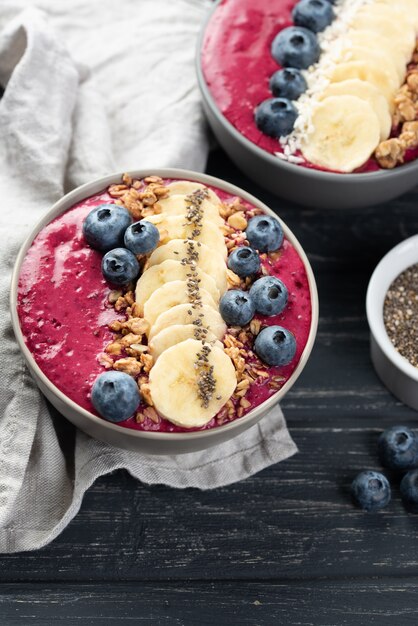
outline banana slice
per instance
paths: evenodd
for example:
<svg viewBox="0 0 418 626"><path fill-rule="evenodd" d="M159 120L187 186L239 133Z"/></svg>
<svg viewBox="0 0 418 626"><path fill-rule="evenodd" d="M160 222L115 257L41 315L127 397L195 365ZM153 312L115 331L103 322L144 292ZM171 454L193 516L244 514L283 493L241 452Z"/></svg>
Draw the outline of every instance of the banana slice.
<svg viewBox="0 0 418 626"><path fill-rule="evenodd" d="M156 290L168 282L180 280L184 282L187 278L187 273L190 273L190 267L182 265L179 261L168 259L161 263L147 269L138 280L136 288L135 299L142 312L144 304ZM197 267L196 270L198 280L200 280L199 286L209 292L216 303L218 303L220 298L220 293L213 278Z"/></svg>
<svg viewBox="0 0 418 626"><path fill-rule="evenodd" d="M411 31L415 39L416 35L412 17L417 13L417 5L416 0L411 1L399 0L395 2L387 2L383 3L373 0L373 2L365 3L358 11L356 17L370 19L370 23L373 27L379 21L384 22L390 25L391 33L386 34L399 33L403 35L405 43L409 40L409 45L413 47ZM411 9L411 12L407 11L407 7Z"/></svg>
<svg viewBox="0 0 418 626"><path fill-rule="evenodd" d="M194 324L180 325L175 324L162 330L156 335L153 338L149 344L149 350L153 357L155 362L163 352L172 346L188 339L195 339L195 328ZM223 350L223 345L212 332L208 331L206 338L206 342L217 346Z"/></svg>
<svg viewBox="0 0 418 626"><path fill-rule="evenodd" d="M351 172L365 163L378 145L380 138L380 130L379 121L376 114L369 103L357 97L349 95L342 96L331 96L322 101L313 112L312 121L313 130L308 135L302 150L306 159L312 163L330 170L345 172Z"/></svg>
<svg viewBox="0 0 418 626"><path fill-rule="evenodd" d="M208 193L208 198L213 204L218 205L222 203L218 195L211 189L202 184L196 182L183 180L179 180L168 184L167 187L170 191L170 195L188 195L192 193L197 190L202 190L206 189Z"/></svg>
<svg viewBox="0 0 418 626"><path fill-rule="evenodd" d="M190 303L190 295L188 291L187 282L185 281L176 280L171 282L166 283L155 291L145 303L143 308L144 312L144 317L148 322L152 326L161 314L179 304ZM217 310L218 308L210 293L204 289L199 287L199 292L202 303L208 305Z"/></svg>
<svg viewBox="0 0 418 626"><path fill-rule="evenodd" d="M143 218L156 225L162 235L159 240L163 244L173 239L185 239L192 238L205 244L210 248L219 252L226 259L228 254L223 234L218 225L208 220L203 220L199 229L201 233L192 237L193 230L197 229L195 225L186 223L184 217L180 215L176 216L169 216L163 213Z"/></svg>
<svg viewBox="0 0 418 626"><path fill-rule="evenodd" d="M202 327L206 328L218 339L222 339L226 331L226 325L219 312L209 305L204 304L199 309L193 310L190 304L179 304L159 316L154 324L150 329L148 338L150 342L159 332L172 325L186 325L190 324L196 326L192 323L200 320ZM190 315L189 311L193 312Z"/></svg>
<svg viewBox="0 0 418 626"><path fill-rule="evenodd" d="M202 372L195 364L203 346L202 342L192 339L188 339L171 347L164 351L151 370L149 380L151 397L157 411L169 421L183 428L196 428L204 426L215 416L232 395L236 386L236 372L231 360L222 349L216 346L212 347L208 356L208 364L211 368L215 386L206 407L199 393L199 382Z"/></svg>
<svg viewBox="0 0 418 626"><path fill-rule="evenodd" d="M378 33L373 33L372 31L368 31L356 30L358 31L349 30L347 34L341 39L341 46L344 51L347 48L366 48L374 51L378 51L384 53L386 57L390 57L395 66L399 80L403 82L406 71L406 63L404 53L391 44L391 42L382 40Z"/></svg>
<svg viewBox="0 0 418 626"><path fill-rule="evenodd" d="M389 71L372 65L365 61L353 61L348 63L337 64L331 73L330 82L333 83L345 81L351 79L358 79L373 84L385 97L388 103L391 113L394 107L393 98L398 85Z"/></svg>
<svg viewBox="0 0 418 626"><path fill-rule="evenodd" d="M392 119L389 110L388 104L382 93L378 91L376 87L370 83L357 79L351 79L345 81L329 84L320 97L320 101L332 96L337 96L348 95L355 96L369 103L378 117L380 129L380 141L386 140L390 134L392 123Z"/></svg>
<svg viewBox="0 0 418 626"><path fill-rule="evenodd" d="M170 241L166 244L155 249L149 258L148 262L150 267L157 265L168 259L181 260L188 258L189 248L196 257L196 265L209 275L213 277L219 290L223 294L226 290L227 286L226 271L226 264L224 259L221 254L202 243L189 240L179 239L175 239Z"/></svg>
<svg viewBox="0 0 418 626"><path fill-rule="evenodd" d="M377 48L372 47L369 42L369 46L352 45L350 46L346 45L342 48L339 62L342 63L354 61L358 61L365 62L369 65L379 68L384 68L390 75L395 88L398 88L404 79L405 69L403 66L402 74L400 74L390 54L383 47Z"/></svg>
<svg viewBox="0 0 418 626"><path fill-rule="evenodd" d="M171 216L176 215L185 215L188 209L187 195L179 194L175 194L159 200L156 204L161 210L161 212ZM224 224L224 220L220 217L218 205L213 203L208 199L204 199L201 205L203 218L211 221L220 226Z"/></svg>
<svg viewBox="0 0 418 626"><path fill-rule="evenodd" d="M389 42L398 49L402 51L405 56L406 62L410 59L415 45L416 37L415 29L411 20L404 12L397 9L394 2L390 5L376 4L372 3L361 8L351 23L350 28L354 30L364 30L373 32L381 36L383 41Z"/></svg>
<svg viewBox="0 0 418 626"><path fill-rule="evenodd" d="M415 30L418 35L418 4L416 0L396 0L396 7L398 10L403 12L415 29ZM385 4L391 6L393 5L393 0L374 0L378 4Z"/></svg>

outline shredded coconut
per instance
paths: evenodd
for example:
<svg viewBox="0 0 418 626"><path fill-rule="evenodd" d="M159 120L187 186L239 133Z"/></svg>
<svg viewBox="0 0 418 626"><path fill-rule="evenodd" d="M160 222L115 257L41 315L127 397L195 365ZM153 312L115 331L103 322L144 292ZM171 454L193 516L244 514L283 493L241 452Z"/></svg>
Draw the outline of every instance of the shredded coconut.
<svg viewBox="0 0 418 626"><path fill-rule="evenodd" d="M376 0L338 0L334 6L335 19L323 32L318 34L318 41L322 51L319 61L304 72L308 87L305 93L294 103L299 112L292 133L279 139L283 152L276 152L275 156L293 163L304 163L304 158L294 156L301 148L307 138L313 131L312 115L319 101L319 97L330 83L330 77L337 64L347 40L343 39L347 32L358 11L365 5L374 3Z"/></svg>
<svg viewBox="0 0 418 626"><path fill-rule="evenodd" d="M278 152L274 153L277 157L288 162L296 164L300 164L304 162L304 158L290 154L285 154L281 152Z"/></svg>

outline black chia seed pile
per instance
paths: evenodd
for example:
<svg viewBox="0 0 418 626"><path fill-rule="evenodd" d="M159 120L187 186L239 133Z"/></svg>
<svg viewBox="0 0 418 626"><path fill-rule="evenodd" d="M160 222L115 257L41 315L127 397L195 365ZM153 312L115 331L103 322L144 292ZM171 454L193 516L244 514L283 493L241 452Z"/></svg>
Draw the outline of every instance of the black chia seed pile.
<svg viewBox="0 0 418 626"><path fill-rule="evenodd" d="M398 352L408 360L413 366L418 367L418 264L414 264L402 272L391 284L385 298L383 314L385 327L390 340Z"/></svg>

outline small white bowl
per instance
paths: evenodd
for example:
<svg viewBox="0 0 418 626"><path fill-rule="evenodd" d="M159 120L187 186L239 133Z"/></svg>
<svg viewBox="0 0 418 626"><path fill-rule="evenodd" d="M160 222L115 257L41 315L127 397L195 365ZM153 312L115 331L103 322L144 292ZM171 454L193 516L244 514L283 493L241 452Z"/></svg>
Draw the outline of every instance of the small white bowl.
<svg viewBox="0 0 418 626"><path fill-rule="evenodd" d="M418 263L418 234L402 242L389 251L381 260L375 269L369 283L366 300L366 308L371 340L371 359L378 375L389 391L405 404L418 411L418 369L397 351L391 342L385 328L383 317L383 311L385 296L391 284L396 277L410 266Z"/></svg>

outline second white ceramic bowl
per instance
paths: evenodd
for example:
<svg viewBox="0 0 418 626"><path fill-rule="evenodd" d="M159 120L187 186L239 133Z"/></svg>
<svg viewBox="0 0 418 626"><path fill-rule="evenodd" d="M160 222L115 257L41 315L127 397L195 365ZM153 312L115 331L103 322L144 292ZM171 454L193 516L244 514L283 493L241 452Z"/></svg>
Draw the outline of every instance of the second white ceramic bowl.
<svg viewBox="0 0 418 626"><path fill-rule="evenodd" d="M201 59L206 30L218 6L226 0L217 0L201 32L196 53L196 71L205 113L216 138L235 164L259 185L284 198L302 205L323 209L356 209L386 202L415 187L418 175L418 159L390 170L381 170L373 172L344 174L311 169L284 161L262 149L242 135L221 112L205 80ZM229 31L229 25L225 23L225 36L233 36Z"/></svg>
<svg viewBox="0 0 418 626"><path fill-rule="evenodd" d="M406 269L412 265L418 263L418 234L400 243L386 254L378 264L370 280L367 293L366 302L367 317L370 329L371 351L371 358L377 373L387 388L399 399L405 404L418 411L418 368L415 367L395 349L389 338L384 325L383 311L385 296L393 280Z"/></svg>

